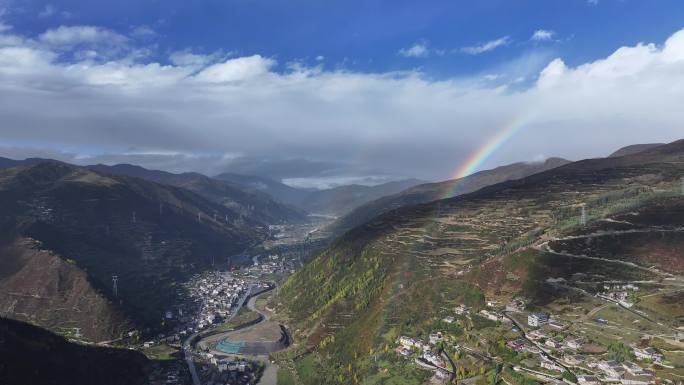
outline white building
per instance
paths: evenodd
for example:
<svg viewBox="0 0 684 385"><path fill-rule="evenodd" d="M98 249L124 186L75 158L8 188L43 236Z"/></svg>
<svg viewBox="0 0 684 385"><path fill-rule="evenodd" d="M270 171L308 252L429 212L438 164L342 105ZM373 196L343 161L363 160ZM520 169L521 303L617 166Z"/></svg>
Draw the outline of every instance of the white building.
<svg viewBox="0 0 684 385"><path fill-rule="evenodd" d="M571 339L566 340L566 346L571 349L576 350L580 350L583 346L585 341L581 338L573 338Z"/></svg>
<svg viewBox="0 0 684 385"><path fill-rule="evenodd" d="M580 375L582 376L577 376L578 384L581 385L600 385L600 382L598 378L594 376Z"/></svg>
<svg viewBox="0 0 684 385"><path fill-rule="evenodd" d="M528 325L534 327L538 327L542 325L547 323L549 318L547 314L543 313L533 313L529 315L528 316Z"/></svg>
<svg viewBox="0 0 684 385"><path fill-rule="evenodd" d="M658 362L662 361L663 356L654 349L650 347L644 348L639 348L635 347L634 349L634 353L638 360L639 359L649 359Z"/></svg>
<svg viewBox="0 0 684 385"><path fill-rule="evenodd" d="M437 332L429 335L429 341L432 345L436 344L445 340L445 339L442 333L441 332Z"/></svg>

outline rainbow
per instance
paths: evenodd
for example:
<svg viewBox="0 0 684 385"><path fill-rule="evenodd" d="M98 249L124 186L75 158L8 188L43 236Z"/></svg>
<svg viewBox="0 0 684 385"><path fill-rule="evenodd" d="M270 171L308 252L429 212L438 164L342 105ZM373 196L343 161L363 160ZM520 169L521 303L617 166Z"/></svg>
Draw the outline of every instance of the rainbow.
<svg viewBox="0 0 684 385"><path fill-rule="evenodd" d="M442 193L441 199L445 199L457 195L462 184L462 178L472 174L500 148L512 137L520 131L528 120L529 114L522 114L517 116L517 118L506 124L491 137L480 147L475 151L469 155L466 162L459 167L452 175L450 179L454 181Z"/></svg>

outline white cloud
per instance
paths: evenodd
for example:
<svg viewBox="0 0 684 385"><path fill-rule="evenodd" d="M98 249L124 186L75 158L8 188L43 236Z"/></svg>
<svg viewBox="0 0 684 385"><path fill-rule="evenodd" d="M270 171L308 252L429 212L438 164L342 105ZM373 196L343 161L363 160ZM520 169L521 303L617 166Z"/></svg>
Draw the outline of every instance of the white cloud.
<svg viewBox="0 0 684 385"><path fill-rule="evenodd" d="M587 4L593 6L594 6L598 5L599 1L600 0L587 0Z"/></svg>
<svg viewBox="0 0 684 385"><path fill-rule="evenodd" d="M128 40L126 37L108 29L92 26L60 26L59 28L47 30L39 36L39 40L44 43L54 46L68 47L83 44L89 44L106 43L112 45L123 44Z"/></svg>
<svg viewBox="0 0 684 385"><path fill-rule="evenodd" d="M0 46L0 134L4 141L57 149L65 142L76 148L87 148L87 153L118 154L117 161L124 161L123 156L138 156L130 160L157 167L182 164L207 172L218 172L223 154L246 154L258 159L290 159L301 157L327 163L340 162L345 164L324 174L329 178L397 174L427 178L446 177L466 159L469 153L505 128L516 127L520 131L493 156L492 164L526 160L522 154L544 154L577 159L603 155L624 144L670 141L683 136L684 116L679 113L684 95L684 29L672 35L664 44L641 44L618 48L610 56L577 66L569 66L561 59L549 60L543 70L526 78L538 80L523 87L481 81L484 74L496 74L503 79L514 77L499 70L484 72L476 77L435 80L418 71L369 73L291 66L289 70L277 67L274 59L256 55L220 60L186 52L171 56L172 65L122 60L91 62L85 49L83 59L62 60L61 48L0 34L9 44Z"/></svg>
<svg viewBox="0 0 684 385"><path fill-rule="evenodd" d="M196 77L198 80L217 83L241 81L268 74L271 67L275 66L275 61L271 59L263 57L259 55L229 59L221 63L214 64L202 70Z"/></svg>
<svg viewBox="0 0 684 385"><path fill-rule="evenodd" d="M415 58L427 57L430 52L426 44L424 43L416 43L410 47L399 50L399 53L401 56Z"/></svg>
<svg viewBox="0 0 684 385"><path fill-rule="evenodd" d="M158 34L155 30L150 27L146 25L142 25L136 27L132 29L130 35L133 37L141 39L148 39L153 38L158 36Z"/></svg>
<svg viewBox="0 0 684 385"><path fill-rule="evenodd" d="M0 23L0 33L2 33L10 30L11 28L12 30L12 26L4 23L1 20Z"/></svg>
<svg viewBox="0 0 684 385"><path fill-rule="evenodd" d="M530 39L534 41L547 41L552 40L555 35L555 32L550 30L539 29L534 32Z"/></svg>
<svg viewBox="0 0 684 385"><path fill-rule="evenodd" d="M172 53L169 57L170 61L175 65L184 67L188 66L199 67L203 66L207 64L212 60L212 56L194 54L188 51L178 51Z"/></svg>
<svg viewBox="0 0 684 385"><path fill-rule="evenodd" d="M508 45L511 41L510 37L506 36L500 38L479 44L472 46L462 48L462 52L473 55L476 55L491 51L503 46Z"/></svg>
<svg viewBox="0 0 684 385"><path fill-rule="evenodd" d="M325 57L321 55L317 55L319 56L316 56L315 60L318 61L322 61L326 58Z"/></svg>

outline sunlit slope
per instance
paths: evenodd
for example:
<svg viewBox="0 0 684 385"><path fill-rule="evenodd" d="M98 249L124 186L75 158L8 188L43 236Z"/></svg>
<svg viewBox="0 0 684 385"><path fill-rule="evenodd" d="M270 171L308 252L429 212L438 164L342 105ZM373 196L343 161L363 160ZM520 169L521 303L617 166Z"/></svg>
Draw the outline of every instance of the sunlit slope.
<svg viewBox="0 0 684 385"><path fill-rule="evenodd" d="M360 225L384 213L404 206L420 204L474 192L484 187L511 180L515 180L558 167L571 162L561 158L550 158L542 162L534 162L530 163L520 162L498 167L490 170L484 170L462 178L434 183L428 183L415 186L395 194L384 196L360 206L337 220L329 226L329 230L338 234Z"/></svg>
<svg viewBox="0 0 684 385"><path fill-rule="evenodd" d="M349 367L362 378L373 374L376 369L366 358L389 342L399 333L422 334L439 309L464 302L476 306L481 305L485 294L505 297L520 293L534 294L535 286L527 283L526 277L534 275L533 283L544 277L559 259L541 249L545 241L586 230L581 223L581 206L585 207L587 226L594 226L607 218L616 220L632 213L646 213L661 207L682 211L681 178L684 173L684 141L680 141L630 156L580 161L522 179L498 184L468 195L422 205L406 207L390 212L350 231L289 280L281 290L282 309L288 311L299 338L318 351L312 357L326 364L317 368L327 383L335 383L337 376ZM599 269L606 264L591 263L571 265L571 269ZM623 269L626 278L652 273L639 269ZM674 215L661 226L676 228L680 220ZM681 242L682 233L677 231L669 242ZM508 286L505 282L510 273L517 276ZM676 262L667 262L661 269L674 267ZM504 277L500 285L496 285L497 274Z"/></svg>

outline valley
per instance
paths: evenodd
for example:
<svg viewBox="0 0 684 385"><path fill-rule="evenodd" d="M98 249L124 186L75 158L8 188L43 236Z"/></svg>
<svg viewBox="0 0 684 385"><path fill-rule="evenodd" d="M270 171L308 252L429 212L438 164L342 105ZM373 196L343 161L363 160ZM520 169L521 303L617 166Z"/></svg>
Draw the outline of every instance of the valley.
<svg viewBox="0 0 684 385"><path fill-rule="evenodd" d="M684 385L684 113L684 0L369 1L171 0L162 1L0 0L0 385Z"/></svg>
<svg viewBox="0 0 684 385"><path fill-rule="evenodd" d="M684 269L680 251L684 237L684 196L681 179L682 141L621 156L554 165L537 173L488 185L474 192L387 211L335 238L335 218L323 215L293 216L289 222L235 214L219 200L180 187L55 163L42 163L3 170L0 193L20 203L3 212L5 235L2 261L3 316L37 324L66 337L74 345L138 351L144 380L153 384L380 384L463 383L482 385L501 381L508 385L564 382L586 385L618 382L624 385L649 385L657 381L676 381L682 374ZM108 286L111 275L117 275L116 286Z"/></svg>

